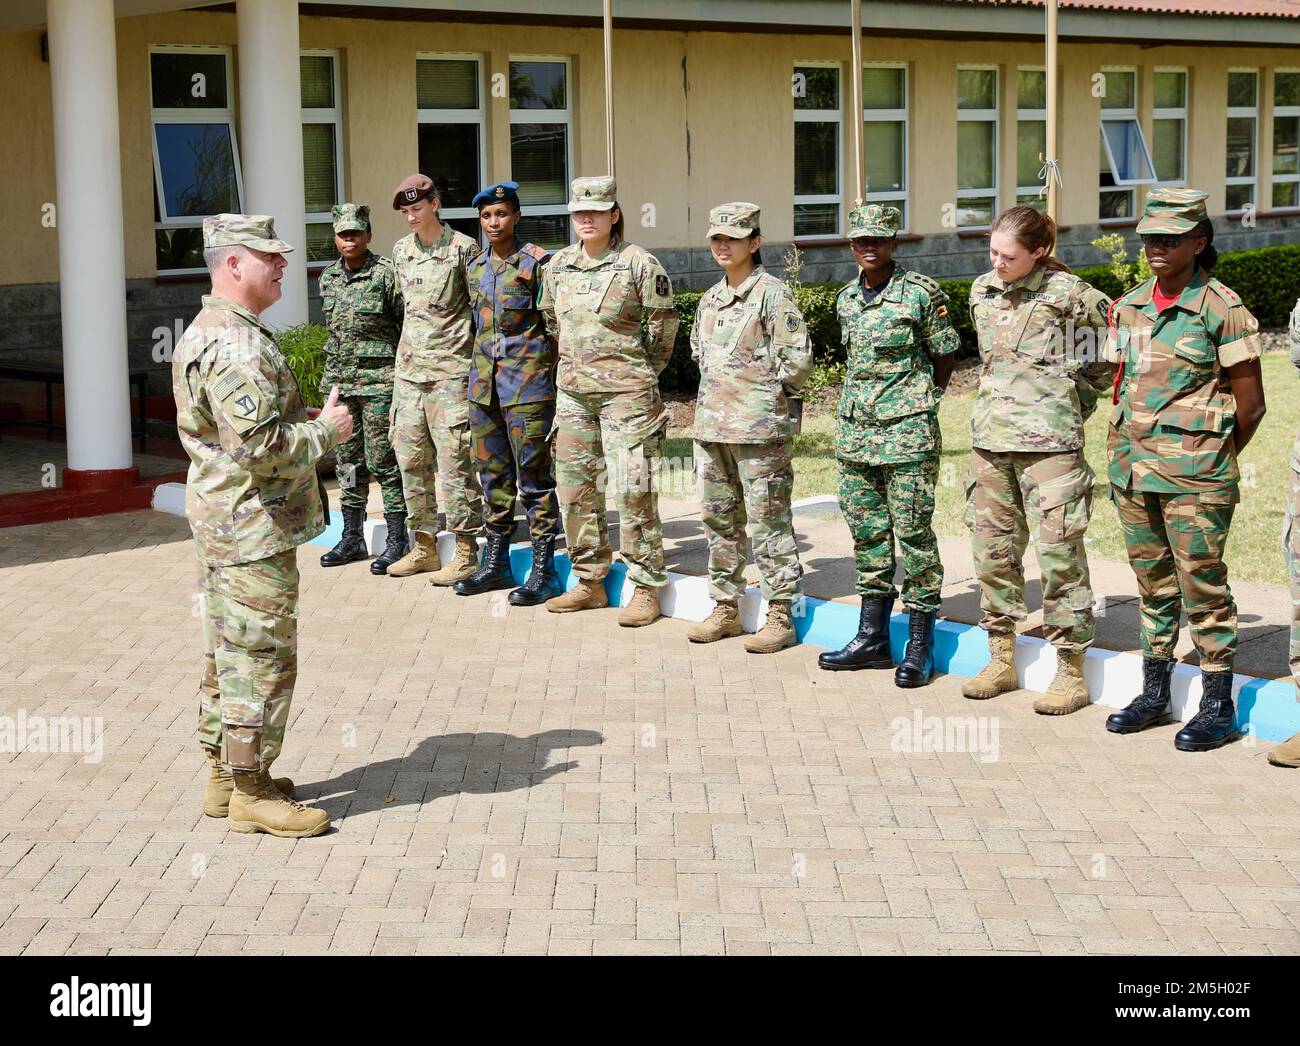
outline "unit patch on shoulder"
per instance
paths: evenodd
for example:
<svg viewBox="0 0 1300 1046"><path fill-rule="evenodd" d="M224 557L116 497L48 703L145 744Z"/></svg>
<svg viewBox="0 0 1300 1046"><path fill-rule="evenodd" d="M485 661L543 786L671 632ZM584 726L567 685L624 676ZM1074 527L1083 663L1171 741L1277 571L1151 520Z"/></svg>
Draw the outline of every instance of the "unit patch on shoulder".
<svg viewBox="0 0 1300 1046"><path fill-rule="evenodd" d="M800 322L798 314L792 310L786 313L785 320L785 325L788 332L793 333L798 330Z"/></svg>
<svg viewBox="0 0 1300 1046"><path fill-rule="evenodd" d="M658 296L663 297L667 297L670 293L670 284L668 276L663 273L658 273L655 279L655 291Z"/></svg>

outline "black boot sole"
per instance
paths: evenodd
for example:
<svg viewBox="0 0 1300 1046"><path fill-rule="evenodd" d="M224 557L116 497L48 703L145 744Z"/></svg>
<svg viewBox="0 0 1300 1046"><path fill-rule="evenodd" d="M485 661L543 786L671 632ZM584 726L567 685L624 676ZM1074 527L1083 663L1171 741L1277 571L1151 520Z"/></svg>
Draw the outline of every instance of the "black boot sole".
<svg viewBox="0 0 1300 1046"><path fill-rule="evenodd" d="M894 682L896 687L906 689L920 688L929 685L933 680L933 675L927 677L911 680L901 679L896 676Z"/></svg>
<svg viewBox="0 0 1300 1046"><path fill-rule="evenodd" d="M850 671L880 669L892 669L898 667L890 660L879 659L868 662L856 664L836 664L822 662L819 657L818 668L829 671Z"/></svg>
<svg viewBox="0 0 1300 1046"><path fill-rule="evenodd" d="M512 591L508 598L509 605L525 607L541 605L562 593L557 587L555 591L547 590L536 595L531 594L519 595L519 590Z"/></svg>
<svg viewBox="0 0 1300 1046"><path fill-rule="evenodd" d="M451 587L457 595L468 596L517 587L517 582L511 577L509 578L499 578L494 581L469 587L464 581L454 583Z"/></svg>
<svg viewBox="0 0 1300 1046"><path fill-rule="evenodd" d="M1128 734L1137 733L1153 727L1166 725L1173 721L1173 714L1167 714L1141 724L1112 724L1109 720L1105 723L1107 731L1119 734Z"/></svg>
<svg viewBox="0 0 1300 1046"><path fill-rule="evenodd" d="M320 560L320 565L325 568L330 568L343 566L355 562L367 560L371 558L369 553L366 551L354 554L342 559L332 562L326 562L324 555Z"/></svg>
<svg viewBox="0 0 1300 1046"><path fill-rule="evenodd" d="M1201 742L1180 742L1175 738L1175 747L1177 751L1192 752L1201 752L1214 750L1238 739L1240 734L1235 730L1223 738L1211 741Z"/></svg>

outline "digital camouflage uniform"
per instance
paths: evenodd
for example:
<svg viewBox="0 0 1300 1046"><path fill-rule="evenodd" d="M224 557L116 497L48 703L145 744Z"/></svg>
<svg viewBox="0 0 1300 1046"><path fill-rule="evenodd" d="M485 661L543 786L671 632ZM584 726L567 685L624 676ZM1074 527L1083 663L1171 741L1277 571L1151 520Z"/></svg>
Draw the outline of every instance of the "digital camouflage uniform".
<svg viewBox="0 0 1300 1046"><path fill-rule="evenodd" d="M392 414L392 440L401 474L410 531L432 534L437 530L435 481L440 484L447 529L459 534L476 537L482 525L482 495L472 458L469 430L468 385L473 336L465 269L481 251L475 241L445 224L436 243L424 246L414 231L396 243L392 257L399 276L405 308L396 366Z"/></svg>
<svg viewBox="0 0 1300 1046"><path fill-rule="evenodd" d="M1100 357L1110 299L1071 274L1040 264L1024 277L1007 285L991 271L974 280L970 294L970 312L978 337L981 362L979 385L972 411L972 470L966 481L967 517L981 590L982 627L991 634L1011 634L1025 615L1023 557L1028 541L1030 511L1038 516L1036 551L1042 577L1044 637L1061 651L1080 652L1094 639L1093 601L1084 542L1092 501L1093 475L1084 458L1084 422L1095 409L1100 389L1109 386L1110 367Z"/></svg>
<svg viewBox="0 0 1300 1046"><path fill-rule="evenodd" d="M569 558L577 577L586 581L602 580L611 568L612 552L606 532L605 499L610 470L604 455L615 455L615 501L620 519L620 553L634 584L658 588L667 584L655 481L668 417L659 393L658 377L671 358L678 323L669 276L656 258L641 247L614 239L597 258L589 258L580 242L560 249L545 267L539 305L558 347L555 463L557 487ZM588 193L593 204L613 203L614 178L576 178L574 194Z"/></svg>
<svg viewBox="0 0 1300 1046"><path fill-rule="evenodd" d="M380 483L384 513L403 513L405 508L401 478L389 435L394 379L394 360L403 320L403 303L394 266L389 260L367 251L361 267L352 271L341 258L322 271L319 282L325 324L330 332L320 390L325 395L337 384L340 404L346 405L353 418L354 434L337 449L341 507L365 510L371 475Z"/></svg>
<svg viewBox="0 0 1300 1046"><path fill-rule="evenodd" d="M487 531L509 535L513 530L513 513L517 490L525 511L532 540L542 540L559 532L559 517L550 439L555 417L555 358L537 302L541 287L543 266L550 253L540 247L516 241L515 250L503 260L495 256L489 246L468 266L467 277L475 331L469 390L469 409L475 460L484 500Z"/></svg>
<svg viewBox="0 0 1300 1046"><path fill-rule="evenodd" d="M200 312L177 344L173 357L173 386L179 435L191 461L186 488L186 512L196 544L205 624L205 666L200 688L199 738L205 746L221 751L221 760L236 771L267 769L281 751L297 669L298 572L295 547L324 531L324 512L315 465L337 441L337 431L328 420L309 421L294 377L266 327L252 313L227 299L207 294ZM291 249L275 238L270 217L222 215L205 220L205 246L244 244L256 250L280 252Z"/></svg>

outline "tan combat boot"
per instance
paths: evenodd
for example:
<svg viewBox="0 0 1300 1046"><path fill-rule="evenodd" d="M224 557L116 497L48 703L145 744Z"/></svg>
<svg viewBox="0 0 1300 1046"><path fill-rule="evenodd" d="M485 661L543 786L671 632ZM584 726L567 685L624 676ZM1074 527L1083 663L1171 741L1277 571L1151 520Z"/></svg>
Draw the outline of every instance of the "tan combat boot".
<svg viewBox="0 0 1300 1046"><path fill-rule="evenodd" d="M1057 648L1057 672L1049 688L1032 706L1037 713L1061 715L1077 711L1089 705L1089 697L1083 672L1086 653L1082 651L1068 651Z"/></svg>
<svg viewBox="0 0 1300 1046"><path fill-rule="evenodd" d="M299 838L319 835L330 827L330 819L324 810L307 807L287 798L275 789L266 771L235 771L234 776L234 792L230 801L228 821L230 830L241 833L261 832L284 838Z"/></svg>
<svg viewBox="0 0 1300 1046"><path fill-rule="evenodd" d="M1015 633L989 633L988 637L990 661L981 671L962 686L962 695L969 699L984 700L1017 688L1018 684L1014 665Z"/></svg>
<svg viewBox="0 0 1300 1046"><path fill-rule="evenodd" d="M583 579L571 590L548 600L545 605L549 612L564 613L609 607L603 579L587 580Z"/></svg>
<svg viewBox="0 0 1300 1046"><path fill-rule="evenodd" d="M620 611L617 624L624 627L643 627L662 617L657 588L637 584L631 602Z"/></svg>
<svg viewBox="0 0 1300 1046"><path fill-rule="evenodd" d="M695 643L707 643L741 635L742 631L737 602L733 600L718 600L709 617L703 621L692 625L688 632L688 639Z"/></svg>
<svg viewBox="0 0 1300 1046"><path fill-rule="evenodd" d="M1291 768L1300 768L1300 733L1297 733L1283 743L1275 747L1268 752L1267 758L1269 763L1276 766Z"/></svg>
<svg viewBox="0 0 1300 1046"><path fill-rule="evenodd" d="M203 744L204 752L210 766L210 776L205 786L203 809L205 815L212 817L226 817L234 787L232 773L221 762L218 751ZM276 778L273 783L276 788L289 799L294 799L296 794L293 782L288 778Z"/></svg>
<svg viewBox="0 0 1300 1046"><path fill-rule="evenodd" d="M407 554L388 567L387 577L405 577L421 572L437 570L439 565L435 534L418 531L414 533L414 541L410 550Z"/></svg>
<svg viewBox="0 0 1300 1046"><path fill-rule="evenodd" d="M478 570L478 546L475 537L458 533L455 537L455 553L451 560L430 576L429 583L436 586L451 586L456 582L467 578Z"/></svg>
<svg viewBox="0 0 1300 1046"><path fill-rule="evenodd" d="M745 640L744 647L749 653L773 653L798 643L797 635L791 619L791 603L787 601L769 602L765 624L761 630Z"/></svg>

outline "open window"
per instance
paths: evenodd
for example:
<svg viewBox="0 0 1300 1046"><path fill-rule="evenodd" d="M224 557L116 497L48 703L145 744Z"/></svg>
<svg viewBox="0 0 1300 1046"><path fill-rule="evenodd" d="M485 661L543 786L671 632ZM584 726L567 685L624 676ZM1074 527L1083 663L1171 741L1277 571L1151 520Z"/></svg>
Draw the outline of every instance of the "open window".
<svg viewBox="0 0 1300 1046"><path fill-rule="evenodd" d="M1156 178L1150 152L1137 116L1137 96L1136 69L1105 69L1102 73L1099 194L1099 220L1130 219L1135 216L1135 201L1132 186L1153 183Z"/></svg>

